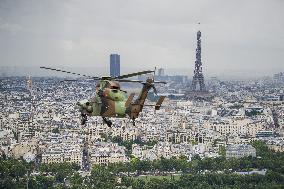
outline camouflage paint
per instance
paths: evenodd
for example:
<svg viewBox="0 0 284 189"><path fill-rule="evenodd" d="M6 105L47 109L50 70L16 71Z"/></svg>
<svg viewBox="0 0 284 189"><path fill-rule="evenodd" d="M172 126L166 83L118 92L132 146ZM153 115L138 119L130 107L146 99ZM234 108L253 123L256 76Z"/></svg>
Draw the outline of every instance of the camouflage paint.
<svg viewBox="0 0 284 189"><path fill-rule="evenodd" d="M141 112L150 89L153 88L153 79L147 79L145 83L143 83L143 87L141 92L136 100L132 104L132 100L134 95L131 95L127 102L124 91L120 90L120 86L118 81L131 82L138 82L131 80L125 80L123 79L135 76L149 73L153 73L155 71L144 71L123 75L113 78L108 76L104 77L94 77L76 73L69 72L62 70L52 68L44 67L39 68L62 72L77 75L79 75L97 80L100 79L99 83L96 86L96 95L93 99L77 102L77 105L80 109L82 117L84 118L84 123L86 115L92 116L115 117L125 117L126 114L130 116L133 120L138 117L139 113ZM156 104L157 108L159 108L163 100L161 99L159 103ZM124 107L127 105L129 107Z"/></svg>
<svg viewBox="0 0 284 189"><path fill-rule="evenodd" d="M120 90L119 88L106 88L104 87L120 86L114 82L102 81L100 82L100 86L96 92L96 96L92 99L88 101L81 101L77 104L80 106L81 110L86 111L88 115L92 116L113 117L125 117L127 113L132 120L136 119L142 110L149 91L153 86L153 79L148 79L144 84L143 82L143 87L139 95L136 100L132 103L130 103L129 107L125 107L126 101L127 101L125 92Z"/></svg>
<svg viewBox="0 0 284 189"><path fill-rule="evenodd" d="M125 105L126 101L116 101L115 104L115 110L116 116L114 117L125 117L126 108Z"/></svg>
<svg viewBox="0 0 284 189"><path fill-rule="evenodd" d="M143 87L138 97L135 101L135 102L131 104L131 106L127 108L126 112L130 117L130 118L134 120L135 119L139 116L139 114L142 110L146 99L149 91L153 86L153 80L151 79L147 79L146 83L143 83Z"/></svg>

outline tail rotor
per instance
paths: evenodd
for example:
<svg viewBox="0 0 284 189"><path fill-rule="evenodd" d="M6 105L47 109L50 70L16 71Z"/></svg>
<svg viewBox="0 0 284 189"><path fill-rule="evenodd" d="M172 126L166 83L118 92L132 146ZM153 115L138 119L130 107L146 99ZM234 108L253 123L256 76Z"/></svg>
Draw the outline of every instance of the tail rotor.
<svg viewBox="0 0 284 189"><path fill-rule="evenodd" d="M155 81L156 67L155 67L154 71L153 78L148 81L152 80L150 81L152 82L148 82L151 84L151 88L153 88L153 91L156 96L158 92L157 91L157 90L155 86L155 83L159 83L166 84L166 82L162 81Z"/></svg>

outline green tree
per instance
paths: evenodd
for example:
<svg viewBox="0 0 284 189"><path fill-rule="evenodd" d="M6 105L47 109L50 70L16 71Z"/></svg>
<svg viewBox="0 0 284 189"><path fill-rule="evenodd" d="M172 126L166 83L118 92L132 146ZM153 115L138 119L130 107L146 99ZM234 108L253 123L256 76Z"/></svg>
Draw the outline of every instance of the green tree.
<svg viewBox="0 0 284 189"><path fill-rule="evenodd" d="M133 189L143 189L146 187L144 187L146 183L145 181L140 179L137 179L133 181L132 186Z"/></svg>
<svg viewBox="0 0 284 189"><path fill-rule="evenodd" d="M115 178L113 174L108 171L105 167L101 166L95 166L92 171L91 173L90 180L90 185L95 188L104 188L108 189L116 187L115 186Z"/></svg>
<svg viewBox="0 0 284 189"><path fill-rule="evenodd" d="M219 146L219 150L218 154L224 157L226 156L226 150L224 146Z"/></svg>
<svg viewBox="0 0 284 189"><path fill-rule="evenodd" d="M52 132L53 133L60 133L59 128L57 127L53 129Z"/></svg>
<svg viewBox="0 0 284 189"><path fill-rule="evenodd" d="M55 183L55 178L51 176L47 176L39 175L40 176L36 176L36 180L38 184L39 188L51 188Z"/></svg>
<svg viewBox="0 0 284 189"><path fill-rule="evenodd" d="M70 179L70 182L73 188L77 188L81 187L81 184L82 186L84 179L78 174L80 173L76 173L73 175L72 176Z"/></svg>

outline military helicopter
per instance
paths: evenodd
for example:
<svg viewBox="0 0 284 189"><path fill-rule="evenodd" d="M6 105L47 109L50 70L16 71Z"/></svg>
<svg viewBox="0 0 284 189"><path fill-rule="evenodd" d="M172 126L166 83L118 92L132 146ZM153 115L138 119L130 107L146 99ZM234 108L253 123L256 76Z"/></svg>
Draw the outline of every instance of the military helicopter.
<svg viewBox="0 0 284 189"><path fill-rule="evenodd" d="M81 124L85 126L88 116L101 116L105 124L111 127L113 123L108 119L112 117L117 118L122 118L129 117L133 121L133 125L135 125L135 120L139 115L142 110L149 91L153 89L155 94L157 94L157 91L154 85L155 83L159 83L166 84L166 82L154 80L155 76L155 70L142 71L119 76L113 77L109 76L97 77L90 76L83 74L76 73L63 70L46 67L40 67L41 69L45 69L60 72L71 74L84 77L93 80L97 80L99 81L96 86L96 92L95 96L88 100L83 100L76 103L81 113ZM126 94L127 92L121 89L119 82L131 82L144 84L141 91L137 98L133 101L135 94L131 93L127 99ZM138 80L130 80L125 78L127 78L139 75L148 74L153 73L153 78L147 78L145 82ZM158 100L155 105L146 105L149 106L154 106L155 110L159 110L166 96L160 96Z"/></svg>

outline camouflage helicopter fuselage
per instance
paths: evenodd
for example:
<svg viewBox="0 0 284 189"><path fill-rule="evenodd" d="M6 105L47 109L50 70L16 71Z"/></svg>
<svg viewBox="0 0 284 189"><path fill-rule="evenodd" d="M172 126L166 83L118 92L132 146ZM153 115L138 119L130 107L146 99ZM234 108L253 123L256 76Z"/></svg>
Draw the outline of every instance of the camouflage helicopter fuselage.
<svg viewBox="0 0 284 189"><path fill-rule="evenodd" d="M77 103L77 104L80 108L85 113L90 116L116 117L125 117L126 108L125 105L127 99L126 98L126 94L124 91L120 90L120 85L116 82L105 80L101 80L97 86L96 89L96 94L92 99L88 100L84 100Z"/></svg>
<svg viewBox="0 0 284 189"><path fill-rule="evenodd" d="M110 117L115 117L120 118L128 116L133 120L137 118L139 114L142 110L149 91L153 86L153 79L148 79L144 84L143 82L143 87L137 99L133 103L132 101L134 94L132 94L126 99L126 92L120 89L120 86L118 82L111 81L107 80L101 80L99 84L97 85L96 90L96 96L89 100L84 100L77 103L80 108L81 112L89 116L102 116L103 118Z"/></svg>
<svg viewBox="0 0 284 189"><path fill-rule="evenodd" d="M107 119L111 117L120 118L127 117L127 114L131 120L132 119L134 124L137 117L142 110L149 91L152 87L156 95L157 93L154 83L161 83L165 84L167 82L159 81L154 81L154 75L152 79L148 78L145 82L138 80L130 80L126 78L128 78L140 75L152 73L155 75L155 70L142 71L111 77L112 76L100 77L90 76L83 74L76 73L59 69L52 68L48 67L39 67L42 69L50 70L74 75L78 76L82 76L94 80L100 80L96 87L96 95L92 99L88 100L83 100L76 103L79 108L81 113L81 124L84 125L87 120L87 116L102 116L103 120L108 126L112 125L111 121ZM134 82L143 84L143 87L138 97L133 101L134 93L130 94L127 99L126 92L120 89L120 86L118 82ZM155 110L160 109L162 103L165 97L166 96L161 96L157 102L155 106ZM73 80L65 80L68 81L75 81Z"/></svg>

